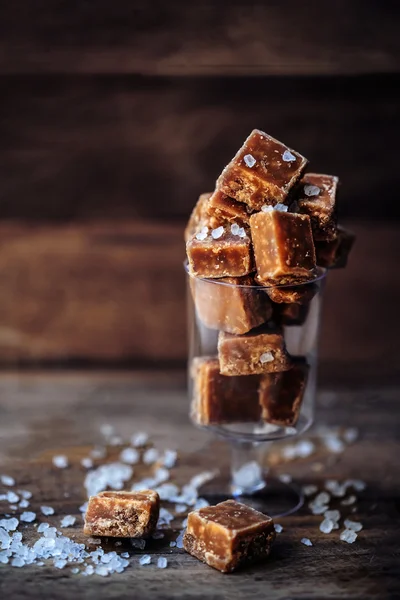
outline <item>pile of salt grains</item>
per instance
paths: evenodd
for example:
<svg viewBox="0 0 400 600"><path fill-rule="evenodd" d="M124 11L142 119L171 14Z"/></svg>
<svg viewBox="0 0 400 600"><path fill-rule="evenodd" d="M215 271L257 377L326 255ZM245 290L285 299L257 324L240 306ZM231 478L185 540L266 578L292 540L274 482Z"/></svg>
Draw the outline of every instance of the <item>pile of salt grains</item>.
<svg viewBox="0 0 400 600"><path fill-rule="evenodd" d="M158 492L162 501L175 504L175 514L185 516L188 512L208 505L207 501L198 497L198 489L216 474L208 471L197 474L180 489L174 484L169 482L169 469L175 466L177 455L175 450L167 450L161 453L153 447L144 448L148 443L148 434L140 432L131 438L131 446L121 451L118 461L94 468L93 459L105 458L107 449L103 446L93 448L90 456L82 459L81 465L89 470L83 482L89 497L107 488L117 490L126 489L126 483L132 479L135 464L157 465L152 477L135 482L130 488L136 491L152 487ZM41 567L51 560L55 568L62 569L70 565L74 574L107 576L113 573L122 573L129 564L130 553L105 552L100 546L91 552L83 543L77 543L55 527L43 521L37 528L37 533L42 534L31 546L23 542L23 535L18 529L22 524L35 523L37 516L34 512L24 510L18 518L8 515L0 521L0 563L18 567L34 564ZM348 480L343 483L329 479L325 485L326 490L319 493L315 485L303 486L305 496L315 496L308 505L314 515L324 515L319 529L326 534L338 528L341 515L338 509L331 510L329 506L332 497L339 499L343 506L352 506L356 501L355 494L345 497L349 489L359 492L365 488L365 484L358 480ZM0 482L8 491L0 496L0 501L9 502L10 510L27 509L33 494L27 490L10 490L17 484L12 477L1 475ZM345 430L341 440L336 430L323 431L320 436L328 449L335 454L343 451L346 443L352 443L357 437L356 430ZM284 458L289 459L310 456L316 448L311 440L302 440L293 445L286 446L283 451ZM359 522L344 519L344 529L340 534L340 540L353 544L362 526ZM175 515L162 506L156 531L152 536L155 540L164 538L163 529L168 528ZM123 440L114 434L113 428L108 424L100 429L107 443L114 446L122 444ZM52 457L54 466L63 470L69 466L68 457L60 455ZM183 533L188 519L184 518L181 530L176 540L169 543L170 547L183 548ZM75 524L76 518L67 514L60 522L60 528L65 529ZM132 549L144 551L147 540L131 539ZM138 563L143 566L151 564L154 558L149 554L143 554ZM54 515L54 508L41 505L41 514L45 516ZM158 568L166 568L169 562L161 555L155 562ZM101 539L88 538L88 545L100 545ZM302 538L301 543L308 546L314 545L308 538ZM283 527L276 523L276 533L283 532ZM80 507L81 514L86 512L87 503ZM122 543L117 541L116 546Z"/></svg>

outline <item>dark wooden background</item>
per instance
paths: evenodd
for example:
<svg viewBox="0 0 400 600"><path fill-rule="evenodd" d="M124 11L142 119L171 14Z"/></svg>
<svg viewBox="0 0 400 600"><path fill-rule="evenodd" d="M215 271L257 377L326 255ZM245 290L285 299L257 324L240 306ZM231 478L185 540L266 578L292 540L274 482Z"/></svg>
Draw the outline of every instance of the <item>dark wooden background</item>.
<svg viewBox="0 0 400 600"><path fill-rule="evenodd" d="M359 237L348 270L332 274L328 287L322 342L323 362L362 373L367 362L370 377L391 377L400 361L398 311L400 288L397 267L399 257L398 140L400 133L400 62L397 2L295 2L232 2L228 5L125 1L67 2L60 0L17 1L0 4L0 324L0 366L154 366L181 367L185 359L184 280L181 264L184 254L182 235L184 223L199 193L212 189L216 176L254 126L262 128L308 156L313 170L335 173L341 177L340 217L354 228Z"/></svg>

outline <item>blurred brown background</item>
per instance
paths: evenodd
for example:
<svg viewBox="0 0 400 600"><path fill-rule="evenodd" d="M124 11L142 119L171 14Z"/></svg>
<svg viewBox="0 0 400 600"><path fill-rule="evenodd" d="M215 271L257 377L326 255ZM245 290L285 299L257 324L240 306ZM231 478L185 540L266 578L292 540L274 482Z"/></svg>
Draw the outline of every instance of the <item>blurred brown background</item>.
<svg viewBox="0 0 400 600"><path fill-rule="evenodd" d="M400 213L398 197L400 45L397 3L376 1L296 2L231 2L227 5L125 1L67 2L59 0L16 1L0 5L0 325L0 367L156 367L181 368L185 361L186 347L182 233L185 221L199 193L212 190L216 177L253 127L261 128L308 156L312 170L338 174L341 180L341 220L357 232L358 239L347 270L332 273L328 285L321 345L322 373L335 378L337 372L371 380L390 381L400 369L399 324L400 281L398 276Z"/></svg>

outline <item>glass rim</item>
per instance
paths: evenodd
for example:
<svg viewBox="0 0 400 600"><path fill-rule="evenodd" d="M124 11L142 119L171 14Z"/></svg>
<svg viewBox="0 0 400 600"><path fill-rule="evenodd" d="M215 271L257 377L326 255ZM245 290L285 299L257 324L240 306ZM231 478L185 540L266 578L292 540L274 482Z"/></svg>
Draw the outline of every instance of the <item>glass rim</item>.
<svg viewBox="0 0 400 600"><path fill-rule="evenodd" d="M317 273L316 277L300 283L270 285L249 285L228 283L217 278L209 278L192 275L189 271L187 258L183 262L183 266L187 276L195 280L203 281L212 284L235 288L239 287L241 288L259 290L277 288L281 289L284 288L292 288L309 285L310 284L319 282L325 279L328 269L317 266L312 272Z"/></svg>

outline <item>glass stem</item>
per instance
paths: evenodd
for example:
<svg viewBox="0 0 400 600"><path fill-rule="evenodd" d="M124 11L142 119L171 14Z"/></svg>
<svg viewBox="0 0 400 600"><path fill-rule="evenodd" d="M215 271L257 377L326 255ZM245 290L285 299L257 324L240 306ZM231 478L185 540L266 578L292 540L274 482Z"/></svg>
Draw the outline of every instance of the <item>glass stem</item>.
<svg viewBox="0 0 400 600"><path fill-rule="evenodd" d="M231 474L232 480L231 485L233 496L250 495L264 488L266 484L264 478L263 458L269 445L268 443L234 441L231 445L232 451Z"/></svg>

